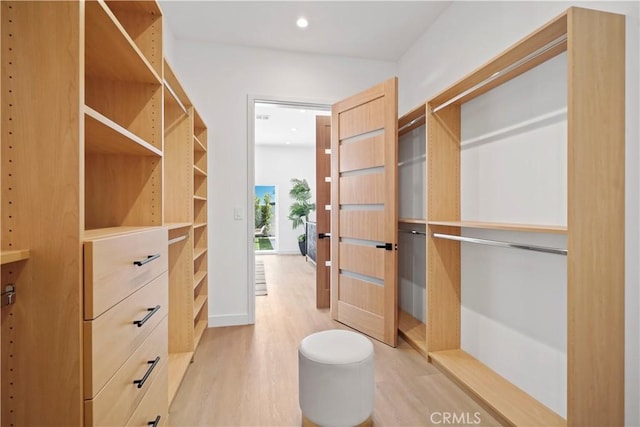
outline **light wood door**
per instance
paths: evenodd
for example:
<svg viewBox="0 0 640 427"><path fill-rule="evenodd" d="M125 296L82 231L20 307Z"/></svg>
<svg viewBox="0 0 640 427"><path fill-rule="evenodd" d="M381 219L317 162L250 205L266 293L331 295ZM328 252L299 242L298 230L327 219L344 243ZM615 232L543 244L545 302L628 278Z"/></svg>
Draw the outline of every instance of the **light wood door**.
<svg viewBox="0 0 640 427"><path fill-rule="evenodd" d="M385 343L396 347L397 338L397 78L393 78L336 104L332 107L331 170L331 254L332 258L331 277L331 312L334 319Z"/></svg>
<svg viewBox="0 0 640 427"><path fill-rule="evenodd" d="M331 222L330 211L325 207L330 206L331 194L331 184L330 180L331 170L331 116L316 116L316 202L317 212L316 219L317 223L316 230L318 234L317 239L316 270L316 308L330 308L330 265L326 265L330 260L330 226Z"/></svg>

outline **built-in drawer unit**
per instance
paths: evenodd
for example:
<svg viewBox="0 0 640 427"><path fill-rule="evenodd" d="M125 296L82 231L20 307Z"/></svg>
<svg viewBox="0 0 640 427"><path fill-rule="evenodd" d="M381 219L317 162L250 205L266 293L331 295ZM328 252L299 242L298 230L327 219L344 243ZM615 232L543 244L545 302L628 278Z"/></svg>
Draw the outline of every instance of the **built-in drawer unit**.
<svg viewBox="0 0 640 427"><path fill-rule="evenodd" d="M95 318L168 269L167 229L159 227L143 231L89 240L84 242L84 318L87 320Z"/></svg>
<svg viewBox="0 0 640 427"><path fill-rule="evenodd" d="M93 320L84 322L84 399L89 399L96 395L113 375L150 334L154 329L168 313L168 275L166 271L128 297Z"/></svg>
<svg viewBox="0 0 640 427"><path fill-rule="evenodd" d="M166 424L168 417L168 375L161 375L156 378L129 420L126 425L128 427L158 427Z"/></svg>
<svg viewBox="0 0 640 427"><path fill-rule="evenodd" d="M156 387L166 384L167 372L168 347L167 338L167 317L165 316L150 335L122 366L93 399L85 401L85 426L124 426L131 417L146 394ZM165 394L168 389L164 388Z"/></svg>

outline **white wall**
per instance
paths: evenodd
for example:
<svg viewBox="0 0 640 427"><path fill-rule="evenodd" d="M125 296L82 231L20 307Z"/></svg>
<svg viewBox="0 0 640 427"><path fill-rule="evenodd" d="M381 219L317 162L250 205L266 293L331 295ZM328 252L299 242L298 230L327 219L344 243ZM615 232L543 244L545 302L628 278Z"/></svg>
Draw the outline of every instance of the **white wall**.
<svg viewBox="0 0 640 427"><path fill-rule="evenodd" d="M423 102L573 5L627 14L626 129L626 350L625 355L626 425L640 426L639 392L638 385L640 381L639 330L639 226L640 160L638 119L639 33L638 2L454 2L399 61L399 108L401 114ZM533 292L513 271L504 271L504 263L523 263L517 252L498 253L465 246L463 250L463 347L559 412L564 412L564 384L557 378L565 378L565 338L563 334L566 311L565 296L560 292L562 271L566 267L556 258L526 261L523 266L533 282L553 284ZM531 140L537 131L554 141L561 133L565 118L554 114L550 122L542 121L515 136ZM488 131L507 127L508 123L487 119L505 117L494 110L462 129L467 138ZM547 181L544 187L554 193L554 202L544 205L552 209L544 212L544 218L523 219L523 222L563 222L563 211L556 209L565 196L562 188L552 188ZM473 193L463 189L463 215L476 216L497 220L492 205L477 205L478 200L464 200L466 194ZM554 302L550 309L552 322L533 325L529 319L538 317L534 310L522 305L522 301ZM463 159L476 161L462 165L464 177L467 173L467 184L473 184L473 169L483 166L482 161L491 155L480 151L474 154L470 151L463 154ZM549 246L561 246L565 243L559 238L509 233L501 236L504 240L537 239ZM538 105L545 108L527 112L539 115L552 112L558 104L550 98ZM508 303L521 307L527 315L495 309ZM494 284L490 289L474 287L470 280ZM476 99L476 114L494 104L481 105L483 97ZM530 266L542 261L549 268L543 272ZM523 213L506 210L506 216L522 218ZM527 372L520 367L544 366L543 372L531 369ZM566 172L555 169L553 174L556 178ZM515 113L525 111L514 103ZM485 265L485 269L469 268L480 264ZM490 279L479 274L484 271L491 275ZM482 147L492 149L493 142ZM523 353L528 360L522 363ZM462 113L470 115L469 108ZM498 206L504 214L504 206ZM496 238L495 231L489 237Z"/></svg>
<svg viewBox="0 0 640 427"><path fill-rule="evenodd" d="M316 195L315 174L315 146L298 147L282 145L256 145L255 150L255 185L276 185L276 222L277 252L281 254L300 254L297 236L304 233L304 226L292 230L291 222L288 218L289 208L293 201L289 196L292 178L306 179L309 185L313 199Z"/></svg>
<svg viewBox="0 0 640 427"><path fill-rule="evenodd" d="M246 214L254 208L248 204L247 98L251 95L278 97L324 103L333 103L395 75L397 70L396 63L317 55L307 55L265 49L236 47L217 44L174 40L172 66L209 129L209 248L209 325L214 326L251 323L251 295L248 295L248 226ZM234 220L233 209L242 206L245 215L242 220Z"/></svg>

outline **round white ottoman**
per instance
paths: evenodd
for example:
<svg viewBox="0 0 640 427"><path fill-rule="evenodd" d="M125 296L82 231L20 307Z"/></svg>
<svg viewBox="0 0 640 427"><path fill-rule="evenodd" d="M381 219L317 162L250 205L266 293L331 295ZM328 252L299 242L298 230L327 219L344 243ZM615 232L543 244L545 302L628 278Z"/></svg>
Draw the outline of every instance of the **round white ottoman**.
<svg viewBox="0 0 640 427"><path fill-rule="evenodd" d="M373 345L370 340L361 334L344 330L328 330L312 334L303 339L299 347L299 402L302 413L302 424L329 427L350 427L362 425L370 425L374 402L374 380Z"/></svg>

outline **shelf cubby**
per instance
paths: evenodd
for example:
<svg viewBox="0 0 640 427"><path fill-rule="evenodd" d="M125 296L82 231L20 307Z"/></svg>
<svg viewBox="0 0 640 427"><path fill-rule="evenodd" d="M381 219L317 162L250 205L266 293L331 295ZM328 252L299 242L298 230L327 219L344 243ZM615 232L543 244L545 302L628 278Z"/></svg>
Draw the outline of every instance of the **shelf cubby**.
<svg viewBox="0 0 640 427"><path fill-rule="evenodd" d="M103 78L109 80L140 82L161 85L161 80L159 75L106 4L101 0L86 2L85 7L85 71L87 76Z"/></svg>
<svg viewBox="0 0 640 427"><path fill-rule="evenodd" d="M458 349L446 351L429 352L429 357L433 363L476 399L480 401L502 425L530 426L566 426L566 420L502 377L463 350Z"/></svg>
<svg viewBox="0 0 640 427"><path fill-rule="evenodd" d="M162 38L162 14L157 3L150 1L135 2L129 1L111 1L107 0L106 4L131 39L151 66L158 76L162 75L162 61L163 57Z"/></svg>
<svg viewBox="0 0 640 427"><path fill-rule="evenodd" d="M399 309L398 312L398 330L400 335L408 344L425 357L427 357L426 329L426 325L411 315L403 310Z"/></svg>
<svg viewBox="0 0 640 427"><path fill-rule="evenodd" d="M134 156L162 157L162 151L100 113L90 107L84 106L85 118L85 150L90 153L113 154L126 154Z"/></svg>
<svg viewBox="0 0 640 427"><path fill-rule="evenodd" d="M207 271L197 271L194 276L193 286L194 290L200 286L203 282L207 275Z"/></svg>
<svg viewBox="0 0 640 427"><path fill-rule="evenodd" d="M185 352L173 352L169 351L168 370L168 392L169 402L172 402L184 377L193 357L193 351Z"/></svg>

